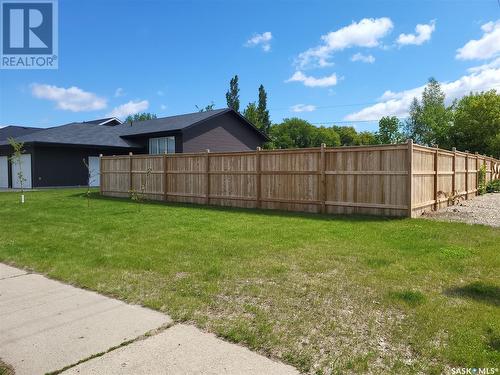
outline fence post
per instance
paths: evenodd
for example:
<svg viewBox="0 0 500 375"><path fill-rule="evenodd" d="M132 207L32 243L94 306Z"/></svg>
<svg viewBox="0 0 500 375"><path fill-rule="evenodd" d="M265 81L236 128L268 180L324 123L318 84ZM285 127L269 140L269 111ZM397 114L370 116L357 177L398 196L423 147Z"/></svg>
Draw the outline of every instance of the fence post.
<svg viewBox="0 0 500 375"><path fill-rule="evenodd" d="M434 202L435 200L434 209L438 210L439 206L438 197L438 182L439 172L438 168L439 156L439 151L437 143L435 146L434 165Z"/></svg>
<svg viewBox="0 0 500 375"><path fill-rule="evenodd" d="M168 201L168 167L167 152L165 152L163 159L163 165L164 179L163 183L164 187L164 200L167 201Z"/></svg>
<svg viewBox="0 0 500 375"><path fill-rule="evenodd" d="M257 208L261 208L261 154L261 147L257 147L256 154L256 162L255 160L256 166L256 206Z"/></svg>
<svg viewBox="0 0 500 375"><path fill-rule="evenodd" d="M102 195L103 191L103 168L102 170L103 164L102 160L103 154L99 154L99 172L100 176L99 181L99 187L100 195Z"/></svg>
<svg viewBox="0 0 500 375"><path fill-rule="evenodd" d="M488 171L487 174L489 174L490 178L489 178L488 182L492 180L492 156L490 156L489 162L490 168L486 171Z"/></svg>
<svg viewBox="0 0 500 375"><path fill-rule="evenodd" d="M408 138L407 143L407 169L408 173L407 180L407 199L408 213L408 217L412 218L413 209L412 211L413 193L413 140Z"/></svg>
<svg viewBox="0 0 500 375"><path fill-rule="evenodd" d="M326 144L322 142L320 152L320 175L319 194L319 198L321 202L321 212L323 215L326 211L326 189L325 162L326 164L325 152Z"/></svg>
<svg viewBox="0 0 500 375"><path fill-rule="evenodd" d="M209 157L210 151L208 148L206 151L206 166L205 170L206 182L206 193L205 204L208 205L209 205L210 201L210 197L209 199L210 193L210 161Z"/></svg>
<svg viewBox="0 0 500 375"><path fill-rule="evenodd" d="M456 194L456 149L454 146L452 149L453 154L452 177L452 195L455 196Z"/></svg>
<svg viewBox="0 0 500 375"><path fill-rule="evenodd" d="M131 193L133 189L133 178L132 163L132 159L133 153L131 152L129 152L129 193Z"/></svg>
<svg viewBox="0 0 500 375"><path fill-rule="evenodd" d="M468 180L469 172L468 162L469 152L467 149L465 152L466 153L465 160L465 199L467 200L468 198L469 184Z"/></svg>
<svg viewBox="0 0 500 375"><path fill-rule="evenodd" d="M476 190L475 194L476 196L479 195L479 155L477 151L475 152L476 164L476 168L475 166L476 174Z"/></svg>

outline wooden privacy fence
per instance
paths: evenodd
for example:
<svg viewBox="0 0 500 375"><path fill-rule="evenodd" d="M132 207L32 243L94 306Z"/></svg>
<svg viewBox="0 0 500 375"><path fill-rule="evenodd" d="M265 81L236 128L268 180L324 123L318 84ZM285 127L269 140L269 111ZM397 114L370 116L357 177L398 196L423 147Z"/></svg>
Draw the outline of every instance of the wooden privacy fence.
<svg viewBox="0 0 500 375"><path fill-rule="evenodd" d="M177 202L338 214L366 214L388 216L416 216L426 210L439 208L450 204L453 198L462 196L466 199L476 195L478 170L483 163L486 167L486 181L499 178L499 160L484 156L415 145L410 141L406 144L328 148L323 146L319 148L284 150L262 150L243 152L150 155L101 156L101 194L118 197L129 197L134 191L148 199Z"/></svg>

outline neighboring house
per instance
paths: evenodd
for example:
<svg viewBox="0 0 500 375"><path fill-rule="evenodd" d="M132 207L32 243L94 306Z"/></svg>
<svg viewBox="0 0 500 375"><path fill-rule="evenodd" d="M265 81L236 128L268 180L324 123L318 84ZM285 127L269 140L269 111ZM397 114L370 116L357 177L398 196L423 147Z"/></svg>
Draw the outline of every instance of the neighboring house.
<svg viewBox="0 0 500 375"><path fill-rule="evenodd" d="M110 126L122 124L122 121L114 117L109 117L111 118L106 118L93 120L84 122L85 123L100 125L106 125Z"/></svg>
<svg viewBox="0 0 500 375"><path fill-rule="evenodd" d="M25 188L68 186L82 186L87 184L87 171L83 163L82 158L90 165L94 178L92 185L99 186L99 155L118 155L131 153L138 154L153 154L195 152L209 150L214 152L254 150L269 139L238 113L230 109L220 109L129 123L122 123L116 119L112 118L62 125L13 137L18 141L24 143L25 152L22 164L23 174L27 179ZM18 167L7 162L12 150L6 139L0 136L0 187L20 187L17 178Z"/></svg>

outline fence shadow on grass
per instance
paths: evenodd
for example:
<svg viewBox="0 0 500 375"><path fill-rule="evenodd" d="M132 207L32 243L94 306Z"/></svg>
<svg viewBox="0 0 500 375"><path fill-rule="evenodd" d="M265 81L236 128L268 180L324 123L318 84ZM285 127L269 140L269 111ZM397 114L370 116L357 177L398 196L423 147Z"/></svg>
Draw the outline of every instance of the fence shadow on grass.
<svg viewBox="0 0 500 375"><path fill-rule="evenodd" d="M500 306L500 287L488 283L482 282L473 282L462 287L458 287L452 288L445 290L444 294L451 297L457 297L473 299L473 300L495 306Z"/></svg>
<svg viewBox="0 0 500 375"><path fill-rule="evenodd" d="M350 215L340 215L330 214L310 213L295 211L291 211L264 209L248 208L208 205L189 203L170 202L150 200L145 200L140 203L132 201L130 198L123 198L104 196L98 192L94 191L90 193L90 199L96 201L125 202L134 205L144 204L150 206L181 207L196 210L203 210L223 212L228 214L233 213L245 213L251 215L275 217L294 217L325 221L340 220L350 222L371 222L394 221L404 220L404 217L394 217L374 216L354 214ZM85 192L70 194L68 197L88 199Z"/></svg>

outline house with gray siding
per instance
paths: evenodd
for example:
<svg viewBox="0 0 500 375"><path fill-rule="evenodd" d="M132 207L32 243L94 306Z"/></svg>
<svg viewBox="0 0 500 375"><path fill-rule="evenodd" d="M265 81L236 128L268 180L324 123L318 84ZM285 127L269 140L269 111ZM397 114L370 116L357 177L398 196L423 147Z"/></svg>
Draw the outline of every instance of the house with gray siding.
<svg viewBox="0 0 500 375"><path fill-rule="evenodd" d="M23 175L27 177L26 187L31 188L66 186L82 186L87 184L88 172L82 160L86 161L95 177L92 185L99 186L99 155L145 154L184 153L202 152L208 149L212 152L253 151L269 139L236 111L228 108L180 115L143 121L122 123L116 119L102 119L85 122L77 122L45 129L29 128L20 135L8 133L19 142L23 142L25 151L21 166L12 165L7 158L13 153L6 136L0 131L0 187L18 187L17 175L18 169L22 167Z"/></svg>

